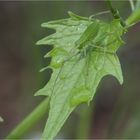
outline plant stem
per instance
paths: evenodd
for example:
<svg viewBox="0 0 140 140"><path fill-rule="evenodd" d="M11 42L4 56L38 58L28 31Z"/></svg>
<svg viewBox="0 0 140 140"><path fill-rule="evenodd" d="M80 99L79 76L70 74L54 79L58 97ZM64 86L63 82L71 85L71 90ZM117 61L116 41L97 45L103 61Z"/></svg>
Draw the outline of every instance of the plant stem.
<svg viewBox="0 0 140 140"><path fill-rule="evenodd" d="M136 6L135 10L136 9L140 8L140 0L137 0L136 4L135 8Z"/></svg>
<svg viewBox="0 0 140 140"><path fill-rule="evenodd" d="M135 24L140 21L140 8L136 9L126 20L126 24L128 25Z"/></svg>
<svg viewBox="0 0 140 140"><path fill-rule="evenodd" d="M108 5L112 14L115 20L116 19L120 19L120 21L121 25L125 27L126 26L125 22L120 15L118 10L114 8L113 8L111 0L107 0Z"/></svg>
<svg viewBox="0 0 140 140"><path fill-rule="evenodd" d="M129 0L132 12L136 9L135 8L133 0Z"/></svg>
<svg viewBox="0 0 140 140"><path fill-rule="evenodd" d="M19 139L23 137L37 122L41 120L41 119L48 111L49 102L49 98L48 98L44 100L28 115L13 131L5 138L8 139Z"/></svg>
<svg viewBox="0 0 140 140"><path fill-rule="evenodd" d="M76 136L77 139L82 138L80 139L85 139L89 138L91 127L91 125L92 127L91 122L93 118L92 119L93 115L92 116L93 113L93 105L89 107L85 106L84 105L84 109L83 107L79 115L80 118L78 124Z"/></svg>

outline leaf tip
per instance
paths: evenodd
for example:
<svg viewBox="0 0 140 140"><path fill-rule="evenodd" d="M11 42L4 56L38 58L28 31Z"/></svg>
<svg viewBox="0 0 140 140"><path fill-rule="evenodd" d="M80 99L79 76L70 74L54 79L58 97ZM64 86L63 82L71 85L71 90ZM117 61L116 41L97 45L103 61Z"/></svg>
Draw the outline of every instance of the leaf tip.
<svg viewBox="0 0 140 140"><path fill-rule="evenodd" d="M123 83L123 78L120 80L119 81L120 85L123 85L124 81Z"/></svg>
<svg viewBox="0 0 140 140"><path fill-rule="evenodd" d="M39 96L38 93L38 92L33 95L35 96Z"/></svg>
<svg viewBox="0 0 140 140"><path fill-rule="evenodd" d="M48 69L52 69L52 67L51 66L47 66L42 68L38 71L41 72L43 72Z"/></svg>
<svg viewBox="0 0 140 140"><path fill-rule="evenodd" d="M0 115L0 122L4 122L4 120Z"/></svg>
<svg viewBox="0 0 140 140"><path fill-rule="evenodd" d="M47 25L47 23L43 23L42 22L41 27L46 27Z"/></svg>
<svg viewBox="0 0 140 140"><path fill-rule="evenodd" d="M41 45L40 40L36 42L35 45Z"/></svg>
<svg viewBox="0 0 140 140"><path fill-rule="evenodd" d="M68 15L71 16L72 12L70 11L68 11Z"/></svg>
<svg viewBox="0 0 140 140"><path fill-rule="evenodd" d="M38 92L35 93L34 96L41 96L39 95L43 96L47 96L42 93L38 91Z"/></svg>

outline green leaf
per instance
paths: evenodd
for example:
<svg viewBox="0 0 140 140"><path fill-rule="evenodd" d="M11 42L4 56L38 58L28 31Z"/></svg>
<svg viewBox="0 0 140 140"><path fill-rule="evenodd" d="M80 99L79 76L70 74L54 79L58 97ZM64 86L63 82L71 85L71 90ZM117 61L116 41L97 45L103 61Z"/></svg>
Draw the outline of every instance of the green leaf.
<svg viewBox="0 0 140 140"><path fill-rule="evenodd" d="M121 38L121 36L124 32L124 29L121 25L119 20L114 20L110 23L106 23L97 19L88 20L88 18L81 17L69 12L70 18L43 23L42 27L54 29L56 30L56 33L44 38L37 42L38 45L53 45L54 48L48 53L44 56L52 58L51 62L49 66L53 72L51 76L50 80L45 87L39 90L35 95L39 95L50 96L50 107L49 116L41 139L53 140L61 128L68 117L75 108L82 103L87 103L88 105L93 98L96 91L98 85L102 78L107 75L112 75L118 79L121 85L123 83L123 79L122 74L120 63L116 54L116 52L120 46L124 43ZM85 48L84 46L80 51L75 44L85 32L87 33L86 29L94 22L99 21L99 30L96 36L85 43Z"/></svg>

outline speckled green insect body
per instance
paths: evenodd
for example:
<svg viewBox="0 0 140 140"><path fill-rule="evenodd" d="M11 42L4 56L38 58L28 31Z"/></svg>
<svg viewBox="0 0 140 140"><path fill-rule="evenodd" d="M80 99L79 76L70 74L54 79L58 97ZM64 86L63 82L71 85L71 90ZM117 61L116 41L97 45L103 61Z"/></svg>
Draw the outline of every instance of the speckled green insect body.
<svg viewBox="0 0 140 140"><path fill-rule="evenodd" d="M87 43L92 40L96 37L99 31L99 22L95 20L95 21L92 22L87 28L81 36L76 42L77 43L75 43L77 47L78 45L78 49L80 49L80 50L84 48Z"/></svg>

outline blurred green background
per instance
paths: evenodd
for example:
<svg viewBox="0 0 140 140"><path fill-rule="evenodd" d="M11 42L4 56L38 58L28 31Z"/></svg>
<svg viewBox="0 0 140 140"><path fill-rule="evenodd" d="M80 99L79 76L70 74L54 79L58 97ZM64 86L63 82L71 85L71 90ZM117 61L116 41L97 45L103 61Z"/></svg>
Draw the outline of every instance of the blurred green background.
<svg viewBox="0 0 140 140"><path fill-rule="evenodd" d="M4 117L4 122L0 124L0 139L4 138L25 116L31 112L34 107L42 101L43 97L33 97L34 93L40 88L44 86L49 79L52 72L48 70L42 73L39 73L39 69L48 64L50 60L43 59L44 54L52 48L49 46L36 46L35 43L40 39L52 33L54 31L44 29L40 27L41 23L49 21L68 17L67 11L73 11L73 12L83 16L88 16L101 11L108 10L108 7L105 1L35 1L9 2L0 1L0 116ZM57 138L82 138L82 130L76 130L83 126L78 123L83 119L85 122L85 129L87 124L90 124L89 138L140 138L140 24L136 24L133 28L131 28L124 38L127 43L119 49L118 53L122 66L124 78L124 83L121 87L116 79L110 76L105 77L100 84L90 109L92 116L85 121L85 117L81 118L79 114L85 109L89 109L89 107L80 107L71 115L58 135ZM24 137L27 138L38 139L42 133L47 117L45 116L40 123L39 123ZM114 1L113 3L116 8L118 8L123 18L127 18L131 12L129 1ZM112 16L109 14L98 17L103 20L111 20Z"/></svg>

